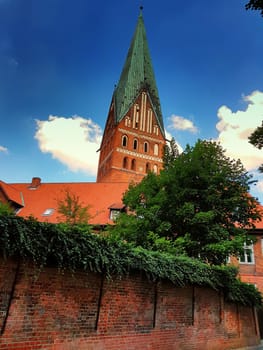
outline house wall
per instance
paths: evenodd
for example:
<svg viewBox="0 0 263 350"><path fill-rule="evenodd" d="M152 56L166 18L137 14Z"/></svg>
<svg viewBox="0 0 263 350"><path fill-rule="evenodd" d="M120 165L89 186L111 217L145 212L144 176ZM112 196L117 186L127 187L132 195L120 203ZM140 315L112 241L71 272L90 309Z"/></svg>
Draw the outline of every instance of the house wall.
<svg viewBox="0 0 263 350"><path fill-rule="evenodd" d="M239 275L242 281L245 282L253 284L257 287L262 294L263 296L263 246L261 240L263 236L263 230L260 229L255 232L251 232L251 236L252 234L256 238L256 242L253 246L254 255L254 259L253 263L240 263L234 258L231 259L231 263L232 263L238 266L239 270Z"/></svg>
<svg viewBox="0 0 263 350"><path fill-rule="evenodd" d="M122 279L109 280L98 274L78 272L73 275L67 271L59 272L54 268L48 268L38 271L28 264L19 264L15 261L0 261L0 350L44 349L63 350L83 349L94 350L138 349L183 350L216 350L231 349L258 344L259 339L256 314L253 309L225 302L222 295L211 289L192 286L177 288L169 282L152 283L138 273Z"/></svg>

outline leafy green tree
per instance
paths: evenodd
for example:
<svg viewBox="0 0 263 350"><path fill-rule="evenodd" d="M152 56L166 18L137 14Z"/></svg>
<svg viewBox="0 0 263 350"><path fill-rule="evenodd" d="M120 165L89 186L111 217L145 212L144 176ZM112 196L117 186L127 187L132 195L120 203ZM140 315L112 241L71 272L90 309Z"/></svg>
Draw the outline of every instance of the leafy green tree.
<svg viewBox="0 0 263 350"><path fill-rule="evenodd" d="M151 173L146 176L139 185L131 185L124 197L124 203L130 208L131 214L121 216L113 231L120 236L124 235L124 239L149 249L155 246L149 239L149 233L153 232L159 237L163 237L171 241L170 248L179 253L194 257L213 264L222 264L226 262L229 255L241 255L244 243L251 241L247 234L247 229L253 227L253 220L260 220L260 213L257 206L257 201L248 194L250 184L253 182L239 160L232 160L228 158L220 145L211 141L203 141L199 140L194 147L187 146L184 152L179 155L163 170L159 176Z"/></svg>
<svg viewBox="0 0 263 350"><path fill-rule="evenodd" d="M263 146L263 122L262 120L262 125L256 128L254 132L249 136L249 142L253 145L259 149L261 149Z"/></svg>
<svg viewBox="0 0 263 350"><path fill-rule="evenodd" d="M10 205L8 203L4 203L0 202L0 215L10 215L14 214L14 212Z"/></svg>
<svg viewBox="0 0 263 350"><path fill-rule="evenodd" d="M89 206L83 206L83 205L80 201L79 197L68 189L65 189L63 198L58 200L58 212L60 215L58 218L59 220L71 225L82 224L88 224L88 222L90 218L89 210Z"/></svg>
<svg viewBox="0 0 263 350"><path fill-rule="evenodd" d="M251 0L245 5L247 6L245 6L247 10L259 10L261 14L262 18L263 16L263 0Z"/></svg>
<svg viewBox="0 0 263 350"><path fill-rule="evenodd" d="M250 143L259 149L262 149L263 145L263 120L261 126L257 127L252 134L248 137ZM259 167L259 171L262 172L263 172L263 164Z"/></svg>
<svg viewBox="0 0 263 350"><path fill-rule="evenodd" d="M169 144L166 143L165 147L164 145L163 158L163 164L164 168L167 168L172 161L179 155L179 152L177 144L174 138L173 138L169 141Z"/></svg>

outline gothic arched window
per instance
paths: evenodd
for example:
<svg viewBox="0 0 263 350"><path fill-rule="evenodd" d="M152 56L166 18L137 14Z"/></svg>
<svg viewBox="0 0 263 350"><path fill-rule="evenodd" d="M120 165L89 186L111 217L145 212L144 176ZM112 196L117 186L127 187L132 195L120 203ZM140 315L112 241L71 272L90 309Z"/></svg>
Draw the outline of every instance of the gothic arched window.
<svg viewBox="0 0 263 350"><path fill-rule="evenodd" d="M134 159L132 159L131 166L131 170L135 171L136 169L136 160Z"/></svg>
<svg viewBox="0 0 263 350"><path fill-rule="evenodd" d="M137 139L134 139L133 144L133 149L136 150L137 150L138 146L138 142Z"/></svg>
<svg viewBox="0 0 263 350"><path fill-rule="evenodd" d="M123 168L126 169L128 168L128 159L129 158L125 157L123 159Z"/></svg>
<svg viewBox="0 0 263 350"><path fill-rule="evenodd" d="M128 137L125 135L123 135L122 138L122 145L123 147L127 147L128 143Z"/></svg>
<svg viewBox="0 0 263 350"><path fill-rule="evenodd" d="M150 163L147 162L146 165L145 172L148 173L150 172Z"/></svg>

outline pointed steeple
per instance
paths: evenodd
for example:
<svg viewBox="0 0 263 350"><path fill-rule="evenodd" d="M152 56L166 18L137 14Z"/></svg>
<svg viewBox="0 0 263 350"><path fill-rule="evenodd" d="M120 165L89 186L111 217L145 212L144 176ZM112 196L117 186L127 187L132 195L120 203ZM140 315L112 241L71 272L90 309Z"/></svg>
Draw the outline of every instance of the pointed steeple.
<svg viewBox="0 0 263 350"><path fill-rule="evenodd" d="M147 91L151 100L152 106L156 116L162 134L165 135L162 115L159 97L150 55L147 41L145 28L142 13L142 11L140 11L135 31L118 84L115 90L114 96L115 108L115 121L118 122L122 120L127 112L143 89ZM141 6L140 10L142 10Z"/></svg>
<svg viewBox="0 0 263 350"><path fill-rule="evenodd" d="M165 143L165 135L159 97L150 56L142 14L140 11L135 31L119 81L113 94L105 127L100 149L100 157L98 167L97 182L136 182L141 181L146 174L150 171L158 174L163 167L163 161L162 156Z"/></svg>

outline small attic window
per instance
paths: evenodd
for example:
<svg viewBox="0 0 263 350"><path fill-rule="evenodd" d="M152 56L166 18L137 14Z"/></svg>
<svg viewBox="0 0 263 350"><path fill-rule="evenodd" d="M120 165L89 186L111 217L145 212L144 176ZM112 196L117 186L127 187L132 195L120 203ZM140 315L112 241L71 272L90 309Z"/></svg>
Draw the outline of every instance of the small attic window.
<svg viewBox="0 0 263 350"><path fill-rule="evenodd" d="M118 217L120 215L121 211L120 209L110 209L110 219L113 221L115 221Z"/></svg>
<svg viewBox="0 0 263 350"><path fill-rule="evenodd" d="M54 210L53 208L49 208L45 210L42 214L42 216L51 216L53 214Z"/></svg>
<svg viewBox="0 0 263 350"><path fill-rule="evenodd" d="M110 210L110 214L109 218L113 221L115 221L117 219L121 212L123 212L125 209L125 205L122 203L116 203L112 204L109 208Z"/></svg>

